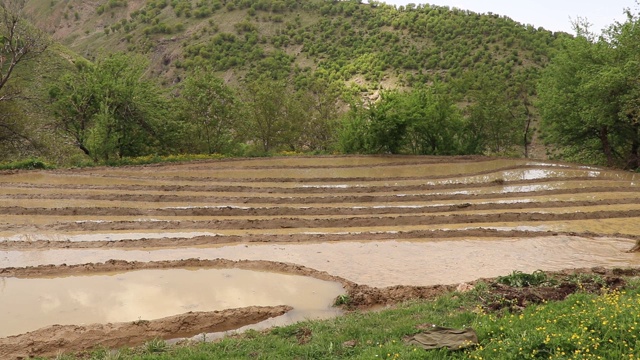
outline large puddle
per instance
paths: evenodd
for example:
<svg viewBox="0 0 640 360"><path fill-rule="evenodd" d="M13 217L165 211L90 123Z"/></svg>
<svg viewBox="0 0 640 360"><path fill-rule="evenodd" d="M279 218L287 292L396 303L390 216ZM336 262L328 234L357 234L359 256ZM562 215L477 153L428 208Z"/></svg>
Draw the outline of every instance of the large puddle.
<svg viewBox="0 0 640 360"><path fill-rule="evenodd" d="M0 307L2 314L0 337L20 334L50 325L77 325L97 323L125 322L156 319L192 311L210 311L251 306L289 305L295 308L276 323L296 322L301 320L333 317L339 314L339 310L331 307L334 299L345 291L339 284L307 277L236 269L168 269L164 270L145 270L95 275L48 278L0 278Z"/></svg>
<svg viewBox="0 0 640 360"><path fill-rule="evenodd" d="M537 270L555 270L596 266L615 267L635 266L640 265L640 253L624 253L635 244L632 240L611 238L592 238L560 236L523 239L483 239L428 241L385 241L296 244L242 244L230 246L206 246L191 248L130 250L106 250L88 249L32 251L0 251L0 261L21 267L43 264L77 264L91 262L103 262L110 259L135 261L176 260L190 258L211 259L222 258L234 260L264 260L288 262L303 265L360 283L375 286L448 284L474 280L480 277L491 277L503 275L515 270L529 272Z"/></svg>

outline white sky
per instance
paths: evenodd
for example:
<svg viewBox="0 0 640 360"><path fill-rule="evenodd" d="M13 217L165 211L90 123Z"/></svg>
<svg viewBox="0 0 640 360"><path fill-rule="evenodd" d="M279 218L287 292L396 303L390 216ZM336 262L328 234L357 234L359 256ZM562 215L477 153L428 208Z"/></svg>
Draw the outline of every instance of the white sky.
<svg viewBox="0 0 640 360"><path fill-rule="evenodd" d="M409 3L420 4L430 4L444 6L455 7L480 13L490 12L501 15L505 15L518 22L544 28L553 31L563 31L573 34L571 20L580 17L585 18L593 25L591 31L598 32L615 21L623 21L627 18L624 14L624 8L630 8L634 14L638 14L639 8L634 0L428 0L381 0L387 4L404 5Z"/></svg>

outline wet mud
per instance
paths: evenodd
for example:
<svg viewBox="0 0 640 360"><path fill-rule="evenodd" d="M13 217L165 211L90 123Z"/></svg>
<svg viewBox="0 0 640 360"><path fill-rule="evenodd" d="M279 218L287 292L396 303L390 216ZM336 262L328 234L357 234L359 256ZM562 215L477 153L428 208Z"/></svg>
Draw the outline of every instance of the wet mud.
<svg viewBox="0 0 640 360"><path fill-rule="evenodd" d="M39 356L56 356L63 352L78 352L90 350L98 347L117 348L127 346L135 346L155 338L168 339L191 336L201 333L227 331L282 315L291 310L290 306L283 305L268 307L250 307L209 312L192 312L149 321L144 320L120 323L78 325L54 325L16 336L0 338L0 359L23 359Z"/></svg>
<svg viewBox="0 0 640 360"><path fill-rule="evenodd" d="M502 275L513 270L531 271L600 266L608 269L639 266L638 253L626 253L640 238L640 174L562 163L478 157L341 156L222 160L116 168L96 168L29 172L15 171L0 172L0 279L53 277L95 274L99 272L189 268L228 268L279 272L339 283L349 294L355 307L379 306L413 298L427 298L452 289L457 282ZM35 354L45 354L55 341L40 332L31 335L43 344Z"/></svg>

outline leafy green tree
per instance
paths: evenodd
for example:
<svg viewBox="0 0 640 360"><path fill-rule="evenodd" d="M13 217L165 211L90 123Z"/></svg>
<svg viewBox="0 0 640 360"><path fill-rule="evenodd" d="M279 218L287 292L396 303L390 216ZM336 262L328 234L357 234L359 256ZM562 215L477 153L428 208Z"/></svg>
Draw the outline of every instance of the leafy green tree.
<svg viewBox="0 0 640 360"><path fill-rule="evenodd" d="M394 91L392 92L382 92L381 99L378 103L372 104L368 113L370 125L369 127L371 143L373 152L378 153L387 153L396 154L400 153L403 148L407 131L407 124L409 120L405 115L409 112L406 106L406 102L403 94Z"/></svg>
<svg viewBox="0 0 640 360"><path fill-rule="evenodd" d="M407 95L404 108L405 116L409 120L408 131L408 139L412 154L428 155L452 155L465 153L464 144L465 133L464 120L460 111L449 94L450 89L442 84L437 83L427 88L422 87L415 89Z"/></svg>
<svg viewBox="0 0 640 360"><path fill-rule="evenodd" d="M638 17L628 14L627 22L612 25L604 35L596 38L587 28L580 23L576 24L578 36L574 39L564 41L563 49L552 61L548 68L544 70L538 89L540 99L539 104L546 141L558 147L560 155L571 160L604 163L610 166L619 166L638 169L640 144L640 113L637 105L640 99L640 75L637 70L640 65L640 26Z"/></svg>
<svg viewBox="0 0 640 360"><path fill-rule="evenodd" d="M254 81L244 84L243 95L247 108L247 116L244 128L249 138L265 153L281 148L289 150L295 150L301 131L301 123L304 118L304 112L297 95L284 80L275 80L268 76L264 76Z"/></svg>
<svg viewBox="0 0 640 360"><path fill-rule="evenodd" d="M482 75L469 92L469 97L472 102L468 109L468 130L470 137L468 144L470 152L500 154L507 153L517 145L521 145L520 141L526 130L527 108L519 97L508 87L505 79L498 79L494 75ZM528 145L528 140L524 139L524 146Z"/></svg>
<svg viewBox="0 0 640 360"><path fill-rule="evenodd" d="M305 151L315 151L326 152L333 146L335 134L337 129L340 112L340 88L336 84L332 84L322 79L315 79L304 89L297 91L296 96L296 100L301 108L300 111L302 118L297 121L300 123L299 128L298 148Z"/></svg>
<svg viewBox="0 0 640 360"><path fill-rule="evenodd" d="M143 77L147 66L146 61L137 57L132 57L122 54L115 54L95 64L80 63L78 71L64 76L59 87L53 88L50 93L53 101L58 128L73 140L76 146L95 161L145 155L159 151L169 146L161 140L166 131L166 101L162 98L159 86Z"/></svg>
<svg viewBox="0 0 640 360"><path fill-rule="evenodd" d="M449 155L465 153L467 151L464 144L466 137L463 117L451 97L447 95L448 89L439 83L430 87L418 88L408 92L392 91L383 92L378 102L372 104L353 106L343 123L340 132L339 143L342 150L349 153L357 152L380 153L408 153L426 155Z"/></svg>
<svg viewBox="0 0 640 360"><path fill-rule="evenodd" d="M371 153L372 149L370 134L369 109L362 104L358 103L352 103L348 112L341 117L337 130L337 147L340 152L347 154Z"/></svg>
<svg viewBox="0 0 640 360"><path fill-rule="evenodd" d="M215 76L213 70L208 68L198 68L189 74L182 89L179 108L181 120L190 125L191 129L189 138L194 140L192 151L210 153L227 153L236 145L241 134L238 126L241 109L239 101L231 88L224 84L223 80Z"/></svg>

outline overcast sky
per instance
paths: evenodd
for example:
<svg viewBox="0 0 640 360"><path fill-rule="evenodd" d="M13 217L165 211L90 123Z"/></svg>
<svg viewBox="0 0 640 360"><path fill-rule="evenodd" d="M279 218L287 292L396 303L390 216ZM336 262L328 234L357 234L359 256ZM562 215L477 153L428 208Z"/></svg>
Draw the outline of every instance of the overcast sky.
<svg viewBox="0 0 640 360"><path fill-rule="evenodd" d="M616 20L622 21L626 18L623 12L625 8L630 8L636 15L639 11L634 0L432 0L428 1L418 0L382 0L388 4L405 5L409 3L420 4L426 3L436 5L455 7L481 13L491 12L501 15L505 15L520 23L531 24L537 27L541 26L552 31L564 31L573 34L570 20L579 17L587 18L593 26L592 31L597 32L611 24Z"/></svg>

